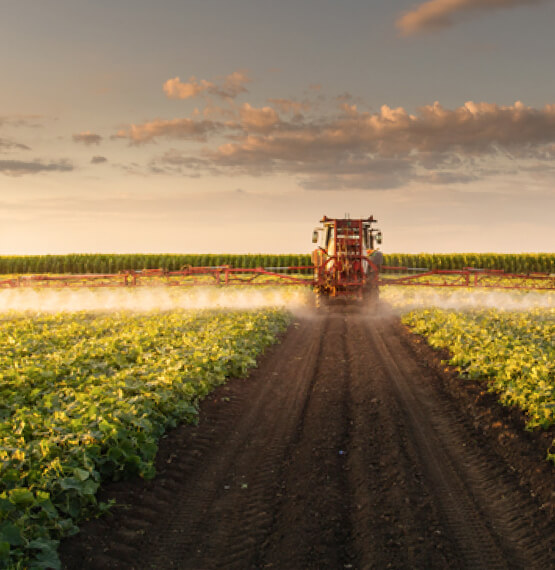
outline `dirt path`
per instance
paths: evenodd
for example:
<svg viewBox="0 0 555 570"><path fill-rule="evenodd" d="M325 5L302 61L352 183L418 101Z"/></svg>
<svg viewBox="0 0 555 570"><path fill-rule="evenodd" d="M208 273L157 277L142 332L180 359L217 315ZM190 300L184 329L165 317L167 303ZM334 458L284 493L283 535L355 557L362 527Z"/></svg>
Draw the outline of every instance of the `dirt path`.
<svg viewBox="0 0 555 570"><path fill-rule="evenodd" d="M232 381L203 403L200 425L178 428L162 442L157 464L157 477L152 481L108 485L104 497L115 497L120 505L112 516L83 525L81 534L62 543L62 559L66 568L174 568L187 569L238 568L314 569L369 568L550 568L554 561L555 530L552 516L553 470L515 434L505 447L497 433L477 429L485 420L472 416L472 401L453 394L418 346L408 339L397 319L339 312L297 319L281 344L271 349L249 379Z"/></svg>

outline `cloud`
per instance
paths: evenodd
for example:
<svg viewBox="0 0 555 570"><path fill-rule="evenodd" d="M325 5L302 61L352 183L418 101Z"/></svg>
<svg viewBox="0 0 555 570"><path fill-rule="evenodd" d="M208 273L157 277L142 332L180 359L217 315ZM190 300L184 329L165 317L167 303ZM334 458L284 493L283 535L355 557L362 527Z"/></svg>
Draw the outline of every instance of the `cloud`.
<svg viewBox="0 0 555 570"><path fill-rule="evenodd" d="M407 36L428 32L433 32L445 28L453 26L457 17L469 14L511 8L517 6L539 5L547 0L428 0L403 13L395 22L402 35Z"/></svg>
<svg viewBox="0 0 555 570"><path fill-rule="evenodd" d="M73 170L73 165L68 161L64 160L53 162L45 163L37 160L30 162L15 160L0 160L0 173L10 176L20 176L28 174L35 174L43 172L67 172Z"/></svg>
<svg viewBox="0 0 555 570"><path fill-rule="evenodd" d="M477 181L482 177L474 173L436 171L417 176L418 181L433 185L444 185L456 183L462 184L466 184Z"/></svg>
<svg viewBox="0 0 555 570"><path fill-rule="evenodd" d="M236 71L227 76L222 80L218 82L209 81L204 79L200 80L193 76L186 82L181 82L180 77L175 77L166 81L163 85L163 89L167 97L171 99L187 99L196 97L206 94L228 99L233 99L242 93L247 92L245 84L251 82L245 71Z"/></svg>
<svg viewBox="0 0 555 570"><path fill-rule="evenodd" d="M134 144L141 144L152 141L159 137L166 137L180 139L186 139L200 141L204 141L209 133L216 131L219 127L219 123L207 120L196 121L188 118L179 118L169 120L157 119L141 124L133 124L117 132L114 138L122 138L127 139Z"/></svg>
<svg viewBox="0 0 555 570"><path fill-rule="evenodd" d="M107 158L103 156L93 156L91 160L91 163L94 164L99 164L107 162Z"/></svg>
<svg viewBox="0 0 555 570"><path fill-rule="evenodd" d="M94 144L98 145L102 141L102 137L100 135L92 133L89 131L86 131L79 133L72 136L74 142L81 143L88 145L92 145Z"/></svg>
<svg viewBox="0 0 555 570"><path fill-rule="evenodd" d="M257 131L261 132L268 131L275 127L280 121L278 114L273 108L267 106L262 108L256 108L247 103L245 103L241 108L239 113L242 126L248 131Z"/></svg>
<svg viewBox="0 0 555 570"><path fill-rule="evenodd" d="M225 172L214 165L209 161L204 158L191 156L182 152L175 148L171 148L158 157L152 160L149 166L151 172L157 174L166 174L184 176L194 178L198 178L206 173L215 176L223 175Z"/></svg>
<svg viewBox="0 0 555 570"><path fill-rule="evenodd" d="M309 162L320 160L333 160L333 156L352 153L369 153L383 157L392 157L421 155L428 160L431 152L442 156L448 153L470 155L484 153L496 154L501 150L541 154L543 145L552 144L555 140L555 105L547 105L540 110L524 106L520 101L511 106L500 106L495 104L467 102L462 106L453 110L446 109L437 102L432 105L421 107L416 115L410 114L403 108L391 108L385 105L376 113L360 112L354 107L350 107L340 116L324 118L300 125L287 123L272 124L268 122L269 132L263 134L247 133L242 140L221 145L212 155L215 160L227 163L235 162L241 164L268 161L296 161Z"/></svg>
<svg viewBox="0 0 555 570"><path fill-rule="evenodd" d="M279 111L285 114L289 114L292 113L298 115L311 110L312 104L306 101L300 102L292 99L278 98L272 98L268 99L268 103L269 102L279 109Z"/></svg>
<svg viewBox="0 0 555 570"><path fill-rule="evenodd" d="M416 169L414 164L406 158L398 159L391 158L385 159L373 156L350 156L341 159L334 163L315 162L301 168L297 167L300 185L307 190L334 190L351 189L374 190L385 190L399 187L416 177Z"/></svg>
<svg viewBox="0 0 555 570"><path fill-rule="evenodd" d="M213 104L211 100L208 100L201 111L197 108L193 111L192 116L197 117L202 116L206 118L217 117L221 117L234 118L236 115L236 109L233 107L222 107L222 106Z"/></svg>
<svg viewBox="0 0 555 570"><path fill-rule="evenodd" d="M30 147L26 146L26 145L9 140L8 139L0 138L0 152L3 152L7 150L30 150Z"/></svg>
<svg viewBox="0 0 555 570"><path fill-rule="evenodd" d="M339 113L285 121L272 107L256 108L246 103L242 106L235 120L201 127L202 123L165 123L155 128L145 124L128 133L131 139L140 142L159 136L182 138L198 136L208 140L209 135L227 136L228 141L203 148L195 157L176 148L154 160L151 166L154 172L178 173L196 177L202 172L231 175L259 175L281 173L298 176L306 188L327 187L391 188L412 180L440 184L466 183L501 172L496 162L504 162L504 172L518 170L517 160L553 161L555 153L555 103L536 110L519 102L506 106L490 103L470 101L455 109L448 109L436 102L410 113L402 107L394 108L385 105L377 112L362 112L354 105L344 104Z"/></svg>

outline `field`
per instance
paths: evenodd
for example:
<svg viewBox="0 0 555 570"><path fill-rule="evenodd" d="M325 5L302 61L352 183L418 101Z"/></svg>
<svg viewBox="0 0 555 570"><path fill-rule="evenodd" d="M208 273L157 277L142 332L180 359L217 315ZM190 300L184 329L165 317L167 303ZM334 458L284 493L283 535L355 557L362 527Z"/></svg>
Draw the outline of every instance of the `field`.
<svg viewBox="0 0 555 570"><path fill-rule="evenodd" d="M553 527L553 453L548 454L554 431L554 295L538 293L432 292L384 287L380 313L367 315L348 308L318 315L303 307L306 298L302 292L256 291L251 299L257 310L247 310L249 292L183 294L173 291L153 302L159 292L117 291L127 299L126 312L112 312L124 299L104 296L106 291L33 294L0 299L4 311L0 323L0 482L0 558L7 567L59 568L58 541L65 536L60 550L64 568L206 568L210 567L343 568L425 567L429 568L548 567L555 538ZM268 348L292 322L281 344ZM272 308L291 304L294 315ZM409 334L397 315L417 336Z"/></svg>
<svg viewBox="0 0 555 570"><path fill-rule="evenodd" d="M95 495L101 481L132 475L149 478L154 475L153 463L159 436L179 422L196 422L199 401L230 376L241 377L256 363L256 356L286 327L287 315L268 309L263 312L220 312L206 311L159 313L143 315L119 314L64 313L28 318L22 316L4 319L0 324L0 480L2 484L0 498L0 560L25 560L30 553L32 565L46 567L57 566L56 539L77 532L75 523L86 514L105 510L107 505L97 502Z"/></svg>

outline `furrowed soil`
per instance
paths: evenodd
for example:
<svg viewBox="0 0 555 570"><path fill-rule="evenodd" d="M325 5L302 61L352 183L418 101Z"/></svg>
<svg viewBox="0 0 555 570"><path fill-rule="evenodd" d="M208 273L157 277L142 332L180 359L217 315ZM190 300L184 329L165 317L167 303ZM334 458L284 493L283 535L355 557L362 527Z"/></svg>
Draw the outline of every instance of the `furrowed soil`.
<svg viewBox="0 0 555 570"><path fill-rule="evenodd" d="M515 412L502 409L481 385L460 380L422 340L410 334L392 314L367 315L343 310L297 318L279 345L272 347L247 379L233 379L202 403L199 426L181 426L162 440L157 460L157 476L151 481L130 481L105 485L101 499L116 498L117 504L108 516L84 523L80 534L64 541L60 549L64 567L70 569L126 568L131 569L259 569L508 568L545 569L555 567L554 470L544 458L553 434L531 434L523 431L523 419Z"/></svg>

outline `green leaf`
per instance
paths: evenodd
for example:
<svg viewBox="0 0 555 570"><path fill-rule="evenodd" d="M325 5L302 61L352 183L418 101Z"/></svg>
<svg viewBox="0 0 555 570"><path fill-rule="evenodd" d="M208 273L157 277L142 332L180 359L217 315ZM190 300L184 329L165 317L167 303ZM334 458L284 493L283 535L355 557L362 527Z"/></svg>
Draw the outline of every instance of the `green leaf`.
<svg viewBox="0 0 555 570"><path fill-rule="evenodd" d="M89 478L90 474L89 471L84 470L80 468L74 468L73 473L76 479L80 481L85 481Z"/></svg>
<svg viewBox="0 0 555 570"><path fill-rule="evenodd" d="M12 546L21 546L25 542L21 533L21 529L13 524L5 520L0 526L0 542L6 542Z"/></svg>
<svg viewBox="0 0 555 570"><path fill-rule="evenodd" d="M41 509L47 514L49 518L54 519L58 517L59 515L57 510L51 500L45 500L47 501L42 501L40 504Z"/></svg>
<svg viewBox="0 0 555 570"><path fill-rule="evenodd" d="M83 495L87 495L91 496L95 495L96 492L99 486L99 484L92 480L88 480L83 483L83 485L81 490L83 494Z"/></svg>
<svg viewBox="0 0 555 570"><path fill-rule="evenodd" d="M0 497L0 514L2 513L6 513L6 514L15 510L16 508L14 504L7 499Z"/></svg>
<svg viewBox="0 0 555 570"><path fill-rule="evenodd" d="M58 541L43 539L36 539L28 544L29 549L37 549L41 551L32 559L31 558L30 568L36 568L56 570L61 570L61 562L57 553Z"/></svg>
<svg viewBox="0 0 555 570"><path fill-rule="evenodd" d="M9 491L8 495L10 502L18 506L23 507L30 507L35 501L34 496L32 492L25 488L16 488Z"/></svg>
<svg viewBox="0 0 555 570"><path fill-rule="evenodd" d="M6 560L9 558L10 552L10 544L7 542L0 541L0 561L2 560Z"/></svg>

